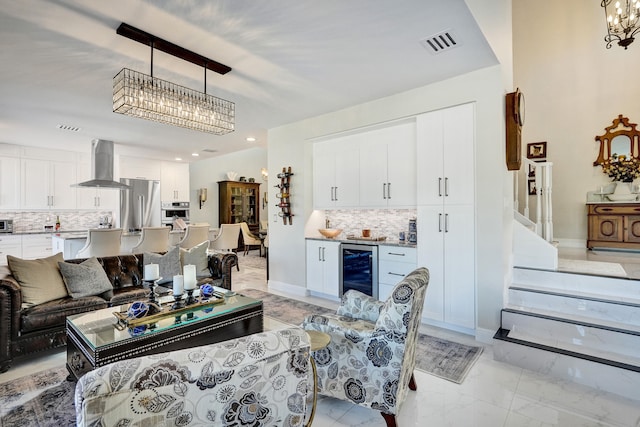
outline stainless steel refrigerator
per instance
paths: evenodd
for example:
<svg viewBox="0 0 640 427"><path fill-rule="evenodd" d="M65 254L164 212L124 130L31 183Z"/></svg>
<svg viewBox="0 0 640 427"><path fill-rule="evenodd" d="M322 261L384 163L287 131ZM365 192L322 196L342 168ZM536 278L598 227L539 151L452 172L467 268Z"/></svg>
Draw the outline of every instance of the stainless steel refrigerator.
<svg viewBox="0 0 640 427"><path fill-rule="evenodd" d="M161 211L160 188L160 182L156 180L152 180L121 178L120 182L129 186L129 189L120 191L120 218L121 228L125 231L138 231L145 227L157 227L161 226Z"/></svg>

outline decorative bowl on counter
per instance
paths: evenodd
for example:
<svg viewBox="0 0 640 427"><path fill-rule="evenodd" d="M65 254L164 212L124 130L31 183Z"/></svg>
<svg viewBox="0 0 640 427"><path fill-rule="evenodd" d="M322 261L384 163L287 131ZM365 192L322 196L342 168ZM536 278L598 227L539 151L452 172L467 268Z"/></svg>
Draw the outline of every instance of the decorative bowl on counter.
<svg viewBox="0 0 640 427"><path fill-rule="evenodd" d="M321 235L327 238L332 239L338 236L343 230L341 229L318 229Z"/></svg>

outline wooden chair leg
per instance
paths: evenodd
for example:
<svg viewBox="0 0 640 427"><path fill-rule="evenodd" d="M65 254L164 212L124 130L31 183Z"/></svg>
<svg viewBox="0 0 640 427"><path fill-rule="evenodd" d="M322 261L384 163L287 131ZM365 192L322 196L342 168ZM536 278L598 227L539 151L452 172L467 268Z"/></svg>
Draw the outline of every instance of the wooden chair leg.
<svg viewBox="0 0 640 427"><path fill-rule="evenodd" d="M386 423L387 427L395 427L397 426L396 423L395 415L391 414L383 413L381 411L381 414L384 419Z"/></svg>
<svg viewBox="0 0 640 427"><path fill-rule="evenodd" d="M408 385L410 390L415 391L417 390L417 385L415 379L414 373L412 373L410 380Z"/></svg>

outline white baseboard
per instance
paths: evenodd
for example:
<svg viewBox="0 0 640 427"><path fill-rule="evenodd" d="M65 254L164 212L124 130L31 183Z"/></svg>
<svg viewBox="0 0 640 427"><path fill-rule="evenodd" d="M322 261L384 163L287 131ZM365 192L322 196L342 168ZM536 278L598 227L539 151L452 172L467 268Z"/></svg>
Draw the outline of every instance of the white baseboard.
<svg viewBox="0 0 640 427"><path fill-rule="evenodd" d="M577 248L586 249L586 240L582 239L571 239L555 238L554 241L555 239L558 243L559 248L560 247L567 248Z"/></svg>
<svg viewBox="0 0 640 427"><path fill-rule="evenodd" d="M272 280L268 280L268 286L269 290L274 290L280 292L288 293L293 295L305 297L310 295L308 291L305 287L294 285L288 283L280 282Z"/></svg>

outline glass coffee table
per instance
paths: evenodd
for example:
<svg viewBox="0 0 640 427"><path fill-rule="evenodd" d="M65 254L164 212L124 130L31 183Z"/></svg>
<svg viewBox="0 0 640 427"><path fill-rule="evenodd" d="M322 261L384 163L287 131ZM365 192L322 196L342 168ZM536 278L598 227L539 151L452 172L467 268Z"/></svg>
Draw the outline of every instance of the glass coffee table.
<svg viewBox="0 0 640 427"><path fill-rule="evenodd" d="M264 325L262 301L247 297L239 294L225 296L219 304L205 307L198 307L175 316L170 313L153 323L128 327L120 322L114 312L125 313L128 305L110 308L69 316L66 321L67 341L67 368L70 374L69 379L76 380L87 372L115 361L216 343L263 331ZM166 311L165 304L170 306L173 301L173 297L161 297L160 302Z"/></svg>

